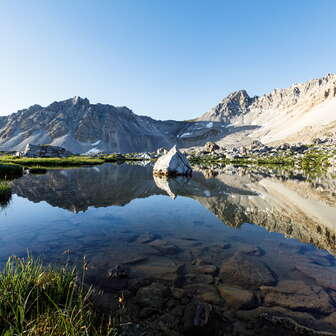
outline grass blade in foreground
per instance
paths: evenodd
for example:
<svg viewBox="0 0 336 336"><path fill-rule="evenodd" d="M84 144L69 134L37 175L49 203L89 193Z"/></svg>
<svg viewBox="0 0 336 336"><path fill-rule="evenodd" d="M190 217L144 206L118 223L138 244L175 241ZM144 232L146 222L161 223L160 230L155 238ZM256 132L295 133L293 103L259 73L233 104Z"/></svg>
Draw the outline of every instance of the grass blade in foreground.
<svg viewBox="0 0 336 336"><path fill-rule="evenodd" d="M71 269L65 267L58 269L43 266L41 262L29 256L26 260L15 257L10 257L0 275L0 335L4 336L25 335L31 336L44 335L66 336L71 335L77 336L88 335L116 335L116 329L112 328L109 321L103 321L95 312L91 300L93 293L92 289L84 290L82 284L78 283L78 276L75 268Z"/></svg>

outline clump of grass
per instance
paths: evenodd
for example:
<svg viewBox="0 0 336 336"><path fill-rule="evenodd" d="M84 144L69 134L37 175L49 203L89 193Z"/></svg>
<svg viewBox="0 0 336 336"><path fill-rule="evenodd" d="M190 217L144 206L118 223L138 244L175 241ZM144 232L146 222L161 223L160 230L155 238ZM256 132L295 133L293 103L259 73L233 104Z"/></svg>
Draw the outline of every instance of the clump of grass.
<svg viewBox="0 0 336 336"><path fill-rule="evenodd" d="M103 321L95 312L91 300L93 293L92 289L84 289L84 278L78 279L78 274L75 268L71 269L67 266L60 269L56 269L50 266L44 267L41 261L28 256L25 260L15 257L10 257L6 263L3 270L0 274L0 335L8 336L21 335L33 336L42 335L57 336L116 335L116 329L112 328L110 321Z"/></svg>
<svg viewBox="0 0 336 336"><path fill-rule="evenodd" d="M329 155L315 151L317 152L306 153L303 157L300 162L301 167L307 175L313 176L317 175L317 176L324 172L329 165L330 165L328 159L329 159Z"/></svg>
<svg viewBox="0 0 336 336"><path fill-rule="evenodd" d="M6 181L0 181L0 206L1 208L5 208L9 205L12 195L11 187L9 183Z"/></svg>

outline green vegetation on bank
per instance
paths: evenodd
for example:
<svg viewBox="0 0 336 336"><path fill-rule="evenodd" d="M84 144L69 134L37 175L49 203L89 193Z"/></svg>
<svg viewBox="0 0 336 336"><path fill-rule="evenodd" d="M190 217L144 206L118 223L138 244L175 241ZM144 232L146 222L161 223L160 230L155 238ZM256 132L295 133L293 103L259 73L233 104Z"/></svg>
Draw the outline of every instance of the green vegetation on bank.
<svg viewBox="0 0 336 336"><path fill-rule="evenodd" d="M321 172L325 170L330 164L329 160L336 153L332 152L328 153L317 151L312 150L300 156L290 155L266 156L259 157L257 156L251 156L231 159L225 158L217 158L213 155L208 155L201 157L194 156L189 159L192 164L200 164L204 165L215 164L222 164L247 165L270 166L280 165L288 168L293 167L304 169L303 170L308 173Z"/></svg>
<svg viewBox="0 0 336 336"><path fill-rule="evenodd" d="M44 267L41 262L30 257L23 259L11 256L0 273L0 335L5 336L23 335L32 336L42 335L53 336L61 336L116 335L116 329L112 327L109 319L104 319L96 313L92 302L93 290L84 288L85 260L83 266L84 275L80 275L75 268L71 269L67 266L57 269L50 266Z"/></svg>
<svg viewBox="0 0 336 336"><path fill-rule="evenodd" d="M254 157L241 158L229 159L218 159L214 157L208 157L204 158L200 157L202 158L191 158L190 161L192 164L217 163L243 165L249 165L253 164L258 165L288 165L292 166L295 164L295 160L293 158L287 157L260 157L262 158Z"/></svg>
<svg viewBox="0 0 336 336"><path fill-rule="evenodd" d="M18 157L7 155L0 156L0 177L2 172L1 167L4 167L3 173L8 174L10 168L13 167L21 171L23 167L32 167L44 169L59 167L59 168L68 167L88 166L93 165L98 165L102 164L106 162L112 162L132 160L143 160L141 159L132 157L132 155L108 154L110 155L103 155L98 157L82 156L81 155L64 158L36 158Z"/></svg>
<svg viewBox="0 0 336 336"><path fill-rule="evenodd" d="M23 166L28 167L36 166L45 167L58 167L79 166L92 165L96 165L104 163L104 160L99 158L95 158L84 156L76 156L64 158L28 158L24 157L20 158L12 156L0 156L0 163L12 163Z"/></svg>

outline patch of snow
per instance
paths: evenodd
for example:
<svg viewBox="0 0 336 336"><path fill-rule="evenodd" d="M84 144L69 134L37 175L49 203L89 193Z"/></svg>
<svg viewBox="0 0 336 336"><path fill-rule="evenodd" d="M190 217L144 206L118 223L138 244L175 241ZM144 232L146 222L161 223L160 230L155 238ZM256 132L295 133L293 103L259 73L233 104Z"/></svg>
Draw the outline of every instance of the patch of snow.
<svg viewBox="0 0 336 336"><path fill-rule="evenodd" d="M212 128L213 126L213 122L209 122L206 126L208 128Z"/></svg>
<svg viewBox="0 0 336 336"><path fill-rule="evenodd" d="M83 153L87 155L91 155L102 153L100 152L102 151L97 148L93 148L91 149L85 153Z"/></svg>
<svg viewBox="0 0 336 336"><path fill-rule="evenodd" d="M91 144L92 146L96 146L100 144L102 140L98 140L97 142Z"/></svg>
<svg viewBox="0 0 336 336"><path fill-rule="evenodd" d="M185 132L187 133L184 133L178 137L182 138L190 135L192 134L189 132Z"/></svg>
<svg viewBox="0 0 336 336"><path fill-rule="evenodd" d="M210 197L211 194L209 190L205 190L204 193L205 196Z"/></svg>

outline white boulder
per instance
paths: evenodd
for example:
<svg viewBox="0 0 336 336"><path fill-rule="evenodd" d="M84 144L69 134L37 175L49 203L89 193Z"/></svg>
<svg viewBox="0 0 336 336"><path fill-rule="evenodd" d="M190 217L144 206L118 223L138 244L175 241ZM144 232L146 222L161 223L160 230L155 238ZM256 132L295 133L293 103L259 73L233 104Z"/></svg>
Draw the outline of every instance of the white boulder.
<svg viewBox="0 0 336 336"><path fill-rule="evenodd" d="M160 157L156 162L153 169L153 174L156 175L174 176L181 175L190 176L192 173L192 169L190 164L186 157L174 146L168 153Z"/></svg>

